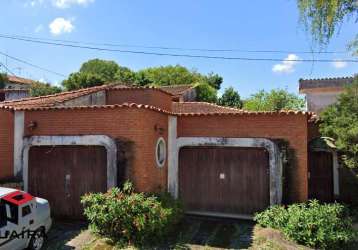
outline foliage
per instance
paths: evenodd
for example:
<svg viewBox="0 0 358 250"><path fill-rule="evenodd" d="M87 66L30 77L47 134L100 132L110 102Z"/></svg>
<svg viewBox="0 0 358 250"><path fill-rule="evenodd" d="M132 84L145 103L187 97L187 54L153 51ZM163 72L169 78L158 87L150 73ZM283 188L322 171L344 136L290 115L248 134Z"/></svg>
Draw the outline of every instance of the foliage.
<svg viewBox="0 0 358 250"><path fill-rule="evenodd" d="M305 105L304 99L292 93L290 93L286 90L282 89L275 89L268 92L261 90L258 93L254 94L244 102L243 109L254 111L268 111L291 110L302 110Z"/></svg>
<svg viewBox="0 0 358 250"><path fill-rule="evenodd" d="M167 66L154 67L141 70L137 73L140 80L143 82L143 77L146 80L144 81L145 85L154 84L160 86L171 85L192 84L197 82L201 80L202 76L195 71L191 71L185 67L178 65L174 66L171 65ZM143 87L143 83L139 85Z"/></svg>
<svg viewBox="0 0 358 250"><path fill-rule="evenodd" d="M169 194L162 194L158 196L148 195L141 193L135 193L131 183L125 182L123 189L114 188L110 190L105 194L98 193L94 194L88 194L83 197L81 201L84 206L84 214L89 221L90 227L94 232L118 242L122 244L147 245L155 244L161 241L170 231L175 224L179 222L183 211L180 202L171 198Z"/></svg>
<svg viewBox="0 0 358 250"><path fill-rule="evenodd" d="M223 77L222 77L217 74L215 74L212 72L207 75L208 76L203 76L203 80L207 83L212 87L218 90L221 88L221 84L223 83Z"/></svg>
<svg viewBox="0 0 358 250"><path fill-rule="evenodd" d="M223 106L227 106L241 109L243 105L243 103L237 91L235 91L233 87L226 88L223 94L218 100L218 104Z"/></svg>
<svg viewBox="0 0 358 250"><path fill-rule="evenodd" d="M0 73L0 89L4 89L5 88L5 84L7 81L7 74L3 73Z"/></svg>
<svg viewBox="0 0 358 250"><path fill-rule="evenodd" d="M114 77L114 80L120 82L118 83L123 83L127 85L133 85L135 81L135 76L136 78L135 72L131 71L129 68L121 66L116 73Z"/></svg>
<svg viewBox="0 0 358 250"><path fill-rule="evenodd" d="M335 139L337 148L344 153L343 158L346 165L351 168L358 168L358 75L352 85L348 86L344 92L338 97L338 102L330 106L322 112L321 117L320 132L325 136L331 137Z"/></svg>
<svg viewBox="0 0 358 250"><path fill-rule="evenodd" d="M345 18L354 16L358 17L358 5L356 0L297 0L298 6L300 11L301 19L304 24L306 28L312 35L314 40L321 44L327 44L341 24L345 19Z"/></svg>
<svg viewBox="0 0 358 250"><path fill-rule="evenodd" d="M255 220L262 226L281 230L286 237L306 246L325 249L341 248L343 244L349 243L354 238L355 234L352 226L352 222L348 215L348 211L344 206L337 203L333 204L320 204L317 200L313 200L306 203L289 205L287 209L281 206L273 206L265 211L255 215Z"/></svg>
<svg viewBox="0 0 358 250"><path fill-rule="evenodd" d="M36 82L37 83L33 83L30 88L30 96L34 97L38 96L42 96L54 94L61 92L63 90L59 87L50 85L51 84L46 83Z"/></svg>
<svg viewBox="0 0 358 250"><path fill-rule="evenodd" d="M63 80L62 85L68 90L76 90L78 89L92 87L102 85L105 83L105 79L103 78L99 75L92 73L77 72L75 73L71 73L67 80Z"/></svg>
<svg viewBox="0 0 358 250"><path fill-rule="evenodd" d="M214 73L210 73L207 75L202 75L194 70L190 70L185 67L178 65L172 66L174 65L148 68L135 72L126 67L119 66L116 62L97 59L93 59L83 63L79 71L71 74L62 84L67 90L71 90L90 87L105 84L117 83L121 84L143 86L153 85L155 86L174 85L191 84L193 85L199 82L207 83L215 89L219 89L223 81L222 77Z"/></svg>
<svg viewBox="0 0 358 250"><path fill-rule="evenodd" d="M348 45L348 49L352 51L353 53L353 55L358 56L358 35L356 35L355 39L351 42Z"/></svg>
<svg viewBox="0 0 358 250"><path fill-rule="evenodd" d="M85 88L118 82L131 85L135 79L135 73L128 68L119 66L116 62L112 61L102 60L98 59L94 59L83 63L79 71L69 75L68 79L64 80L61 84L68 90L74 90L78 89Z"/></svg>
<svg viewBox="0 0 358 250"><path fill-rule="evenodd" d="M195 90L196 88L196 97L197 101L207 102L212 103L216 103L217 101L217 90L211 86L207 83L203 82L205 83L200 83L196 85Z"/></svg>
<svg viewBox="0 0 358 250"><path fill-rule="evenodd" d="M95 75L99 76L104 82L108 82L113 81L116 79L116 73L117 75L119 70L120 72L120 67L116 62L112 61L103 60L97 59L92 59L82 64L81 68L80 68L79 72L92 74Z"/></svg>

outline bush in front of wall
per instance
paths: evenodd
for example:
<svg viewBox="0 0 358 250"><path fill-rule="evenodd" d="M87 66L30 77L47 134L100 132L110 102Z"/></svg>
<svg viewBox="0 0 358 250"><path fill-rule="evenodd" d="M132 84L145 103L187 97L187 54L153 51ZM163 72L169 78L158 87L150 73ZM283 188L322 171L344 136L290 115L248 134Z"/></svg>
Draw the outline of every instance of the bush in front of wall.
<svg viewBox="0 0 358 250"><path fill-rule="evenodd" d="M320 204L317 200L313 200L306 203L290 205L286 208L282 206L273 206L265 211L255 215L255 221L264 227L269 227L281 230L285 236L301 244L311 247L323 249L340 249L340 248L354 239L355 233L352 227L352 221L348 215L348 210L342 205L337 203L333 204Z"/></svg>
<svg viewBox="0 0 358 250"><path fill-rule="evenodd" d="M142 193L135 193L131 184L127 182L122 189L114 188L103 194L101 193L89 194L82 197L82 202L84 206L84 214L89 221L91 230L96 233L102 236L107 237L121 244L130 244L139 246L156 244L161 242L164 238L179 221L182 216L182 207L180 202L172 198L169 194L149 195Z"/></svg>

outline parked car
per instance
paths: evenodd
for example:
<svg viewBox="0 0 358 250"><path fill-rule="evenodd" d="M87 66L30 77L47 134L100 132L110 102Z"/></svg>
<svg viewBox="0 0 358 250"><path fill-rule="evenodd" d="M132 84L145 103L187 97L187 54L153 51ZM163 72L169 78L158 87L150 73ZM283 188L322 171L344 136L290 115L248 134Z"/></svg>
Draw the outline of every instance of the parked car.
<svg viewBox="0 0 358 250"><path fill-rule="evenodd" d="M21 250L27 248L34 250L38 250L43 247L46 234L50 229L52 222L50 214L50 207L48 201L44 199L32 196L25 192L14 189L6 188L0 188L0 249L9 250Z"/></svg>

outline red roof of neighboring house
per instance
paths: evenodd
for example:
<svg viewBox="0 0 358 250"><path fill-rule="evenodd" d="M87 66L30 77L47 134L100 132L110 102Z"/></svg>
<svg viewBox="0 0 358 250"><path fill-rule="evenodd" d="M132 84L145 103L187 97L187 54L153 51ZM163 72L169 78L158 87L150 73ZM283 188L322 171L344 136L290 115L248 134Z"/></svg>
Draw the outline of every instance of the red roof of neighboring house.
<svg viewBox="0 0 358 250"><path fill-rule="evenodd" d="M214 104L202 102L173 102L173 109L171 112L154 106L143 104L132 103L130 104L126 103L111 105L101 105L66 107L68 106L58 106L56 105L69 100L103 90L120 90L129 91L133 89L139 89L146 90L150 89L158 91L162 91L169 95L171 94L159 88L147 87L133 87L119 86L103 85L90 88L60 93L52 95L38 97L26 98L12 101L8 101L0 103L0 108L15 110L43 110L84 109L133 108L140 108L148 109L167 114L182 116L220 115L260 115L289 114L299 114L311 116L314 113L302 111L292 111L288 110L267 112L256 112L246 111L229 107L225 107Z"/></svg>
<svg viewBox="0 0 358 250"><path fill-rule="evenodd" d="M54 106L57 104L79 97L96 92L102 90L106 89L110 86L102 85L104 86L100 86L89 88L73 91L64 92L56 94L44 96L36 97L32 97L15 100L2 102L0 105L0 107L9 108L32 108L47 107Z"/></svg>
<svg viewBox="0 0 358 250"><path fill-rule="evenodd" d="M7 78L10 83L21 84L32 84L36 81L34 81L30 79L23 78L21 77L8 75Z"/></svg>
<svg viewBox="0 0 358 250"><path fill-rule="evenodd" d="M194 88L194 86L192 85L171 85L167 86L163 86L159 87L161 89L175 96L184 94L185 92Z"/></svg>

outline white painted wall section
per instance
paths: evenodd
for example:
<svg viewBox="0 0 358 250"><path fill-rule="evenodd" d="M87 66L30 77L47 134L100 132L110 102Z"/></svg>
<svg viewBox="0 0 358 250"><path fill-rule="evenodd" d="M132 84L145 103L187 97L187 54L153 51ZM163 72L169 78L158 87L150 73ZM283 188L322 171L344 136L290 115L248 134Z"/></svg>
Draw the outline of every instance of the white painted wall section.
<svg viewBox="0 0 358 250"><path fill-rule="evenodd" d="M24 140L23 142L24 134L24 125L25 115L24 111L15 111L14 116L14 176L17 176L21 174L22 164L22 152L23 146Z"/></svg>

